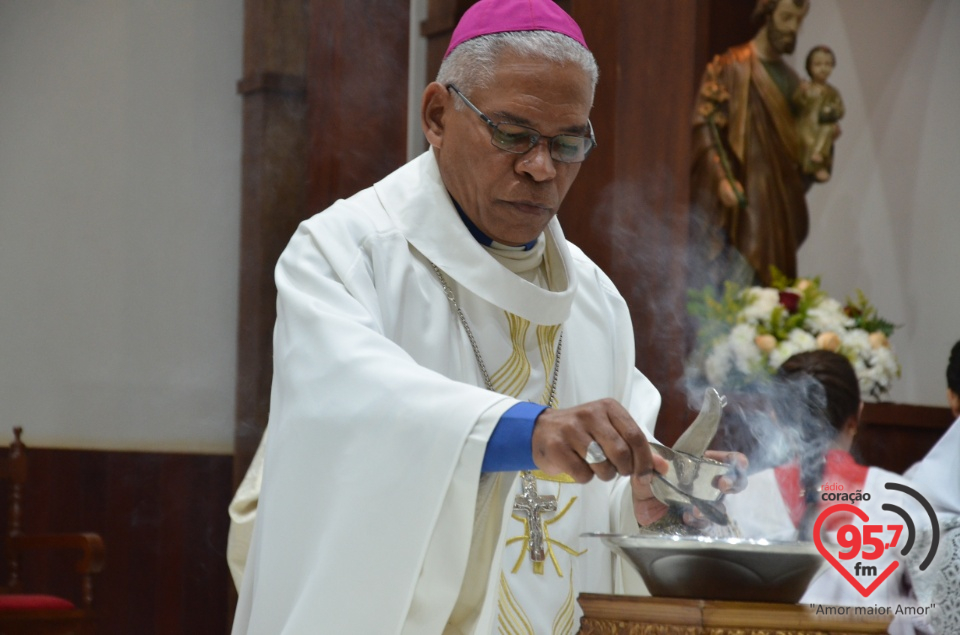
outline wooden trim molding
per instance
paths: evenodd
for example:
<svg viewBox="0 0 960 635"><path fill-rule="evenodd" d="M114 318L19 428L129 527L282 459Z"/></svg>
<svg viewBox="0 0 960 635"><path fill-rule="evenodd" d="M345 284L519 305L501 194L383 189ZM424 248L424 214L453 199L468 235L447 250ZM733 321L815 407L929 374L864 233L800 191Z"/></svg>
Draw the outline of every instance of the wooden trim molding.
<svg viewBox="0 0 960 635"><path fill-rule="evenodd" d="M451 33L455 27L457 19L451 15L444 16L431 16L421 22L420 29L420 33L423 37L428 38L444 35Z"/></svg>
<svg viewBox="0 0 960 635"><path fill-rule="evenodd" d="M865 403L852 452L861 463L880 467L901 474L917 461L921 459L955 421L949 408L895 403Z"/></svg>
<svg viewBox="0 0 960 635"><path fill-rule="evenodd" d="M879 426L905 426L917 429L929 429L944 432L950 426L954 419L949 408L945 407L905 404L888 402L878 403L865 402L860 425Z"/></svg>
<svg viewBox="0 0 960 635"><path fill-rule="evenodd" d="M228 523L227 509L232 493L232 457L228 455L47 449L29 446L29 429L25 435L30 475L23 496L23 529L25 533L95 532L101 536L105 550L104 567L95 580L93 603L97 616L97 633L114 633L208 635L228 632L228 589L232 587L225 558ZM30 554L24 557L20 571L24 587L77 600L74 554Z"/></svg>
<svg viewBox="0 0 960 635"><path fill-rule="evenodd" d="M305 78L298 76L273 72L262 72L249 75L237 82L237 93L245 96L256 93L267 93L302 97L306 95L307 85Z"/></svg>

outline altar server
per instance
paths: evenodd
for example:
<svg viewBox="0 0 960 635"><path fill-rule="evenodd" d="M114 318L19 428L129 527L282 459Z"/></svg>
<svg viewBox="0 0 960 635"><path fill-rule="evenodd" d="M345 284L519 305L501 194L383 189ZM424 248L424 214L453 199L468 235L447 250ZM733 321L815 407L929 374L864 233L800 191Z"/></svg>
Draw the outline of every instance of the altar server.
<svg viewBox="0 0 960 635"><path fill-rule="evenodd" d="M931 502L940 514L951 516L960 516L960 340L952 348L946 371L948 403L955 421L922 460L913 465L905 474L909 478L929 492Z"/></svg>
<svg viewBox="0 0 960 635"><path fill-rule="evenodd" d="M931 526L931 520L917 498L902 489L903 485L916 491L916 486L897 473L857 463L850 453L862 409L858 379L850 362L839 353L819 350L795 354L786 360L776 374L771 425L781 426L785 445L792 446L793 461L752 475L744 493L726 499L728 514L738 524L742 537L780 541L813 540L818 533L837 564L850 572L846 577L832 564L827 562L799 602L803 604L873 607L889 607L895 617L889 632L898 635L913 634L914 626L910 617L893 612L898 606L910 613L916 602L908 587L901 550L908 540L906 529L894 536L893 525L904 525L906 521L885 506L895 505L910 517L918 533ZM834 505L852 505L866 514L866 520L851 512L829 511ZM839 557L841 551L852 558Z"/></svg>
<svg viewBox="0 0 960 635"><path fill-rule="evenodd" d="M911 581L916 595L921 603L932 607L926 616L926 623L932 633L960 633L960 594L957 589L960 578L960 340L952 348L946 371L948 404L955 419L947 431L920 461L904 474L925 492L938 515L939 527L937 559L931 567L921 570L922 558L913 558L909 561ZM932 537L920 537L918 544L925 546L932 542Z"/></svg>

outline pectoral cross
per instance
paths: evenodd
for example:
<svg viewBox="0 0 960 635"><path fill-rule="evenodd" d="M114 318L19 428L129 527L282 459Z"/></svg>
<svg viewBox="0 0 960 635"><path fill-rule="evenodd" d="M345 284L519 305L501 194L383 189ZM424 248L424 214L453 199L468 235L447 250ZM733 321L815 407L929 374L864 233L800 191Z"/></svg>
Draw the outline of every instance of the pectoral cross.
<svg viewBox="0 0 960 635"><path fill-rule="evenodd" d="M513 510L526 518L529 530L529 551L531 560L536 563L545 561L545 547L544 530L540 512L557 510L557 500L555 496L541 496L537 493L535 476L529 472L522 472L521 477L522 494L515 496Z"/></svg>

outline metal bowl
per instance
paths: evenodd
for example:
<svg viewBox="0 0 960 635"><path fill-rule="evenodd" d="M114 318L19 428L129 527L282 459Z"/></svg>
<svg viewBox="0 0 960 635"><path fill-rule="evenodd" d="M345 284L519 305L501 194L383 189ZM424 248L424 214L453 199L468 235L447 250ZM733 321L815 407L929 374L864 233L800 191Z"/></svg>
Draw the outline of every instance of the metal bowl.
<svg viewBox="0 0 960 635"><path fill-rule="evenodd" d="M795 603L802 597L809 583L826 562L813 543L799 542L779 542L726 538L720 539L691 536L653 536L593 533L586 535L600 538L606 545L635 567L653 596L713 600Z"/></svg>

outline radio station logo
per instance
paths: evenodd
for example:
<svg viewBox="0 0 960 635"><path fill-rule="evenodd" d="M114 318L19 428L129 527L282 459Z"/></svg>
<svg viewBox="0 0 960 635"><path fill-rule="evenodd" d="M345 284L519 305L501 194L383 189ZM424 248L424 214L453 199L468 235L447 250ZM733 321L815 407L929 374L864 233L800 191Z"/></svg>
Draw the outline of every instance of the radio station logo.
<svg viewBox="0 0 960 635"><path fill-rule="evenodd" d="M871 500L870 493L837 493L843 488L827 485L821 488L821 499L827 502L841 501L827 507L817 518L813 532L814 543L821 554L863 597L868 597L898 568L916 544L917 528L916 520L902 507L889 503L882 504L881 509L890 514L882 519L873 519L862 509L852 503ZM917 500L928 516L932 534L929 549L919 567L922 572L930 565L936 554L939 542L939 526L932 506L920 493L908 486L898 483L885 483L885 489L903 493ZM836 527L835 544L825 544L822 530L826 524L828 540ZM891 549L895 559L883 558ZM881 560L888 562L881 570ZM899 559L895 554L899 549Z"/></svg>

